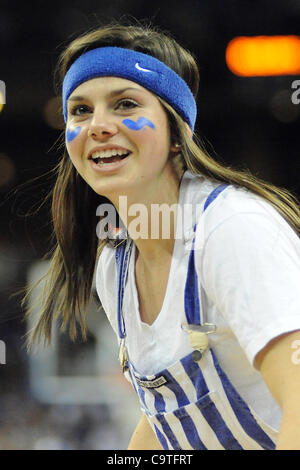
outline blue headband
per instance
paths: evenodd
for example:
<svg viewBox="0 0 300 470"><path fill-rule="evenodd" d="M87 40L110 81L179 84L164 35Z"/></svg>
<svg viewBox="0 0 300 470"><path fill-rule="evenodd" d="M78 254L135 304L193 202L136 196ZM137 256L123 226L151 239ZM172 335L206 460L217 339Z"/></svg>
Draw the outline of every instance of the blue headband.
<svg viewBox="0 0 300 470"><path fill-rule="evenodd" d="M188 124L193 132L195 124L197 111L195 99L190 89L184 80L169 67L157 59L149 55L132 50L115 47L103 47L88 51L79 57L71 66L64 79L63 86L63 111L65 122L67 121L67 101L72 92L82 83L93 78L104 76L114 76L124 78L136 82L159 96L171 105Z"/></svg>

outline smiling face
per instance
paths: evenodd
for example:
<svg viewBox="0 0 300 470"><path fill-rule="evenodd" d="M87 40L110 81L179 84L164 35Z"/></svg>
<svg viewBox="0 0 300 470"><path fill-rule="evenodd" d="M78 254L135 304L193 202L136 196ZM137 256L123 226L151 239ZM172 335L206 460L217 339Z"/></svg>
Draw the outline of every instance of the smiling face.
<svg viewBox="0 0 300 470"><path fill-rule="evenodd" d="M136 194L155 188L157 182L162 180L170 174L171 163L168 157L171 150L179 150L171 145L168 119L165 110L155 95L135 82L117 77L99 77L85 82L78 86L69 97L68 104L68 114L66 134L66 144L69 155L77 171L96 193L112 199L119 195Z"/></svg>

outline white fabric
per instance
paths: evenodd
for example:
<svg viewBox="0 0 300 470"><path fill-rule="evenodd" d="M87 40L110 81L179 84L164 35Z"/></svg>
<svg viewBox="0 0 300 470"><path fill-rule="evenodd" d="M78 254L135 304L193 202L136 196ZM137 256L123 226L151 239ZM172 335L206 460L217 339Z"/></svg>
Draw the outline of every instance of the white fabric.
<svg viewBox="0 0 300 470"><path fill-rule="evenodd" d="M183 221L178 217L175 244L166 292L161 312L151 326L140 321L138 299L134 271L135 248L134 244L130 260L123 307L127 336L126 343L129 356L139 374L148 375L156 373L169 366L191 351L187 333L182 330L181 324L186 321L184 310L184 291L194 223L198 222L195 243L195 265L199 280L202 284L202 311L206 312L205 321L216 324L218 328L216 333L209 335L210 342L221 366L242 397L267 424L278 430L281 416L281 410L270 394L260 374L253 366L256 354L273 338L286 332L300 329L300 240L282 216L268 203L258 196L242 188L229 186L216 198L202 216L203 205L208 195L218 184L186 170L181 182L179 196L179 205L192 204L196 211ZM96 276L96 287L102 305L117 335L117 274L114 249L107 245L100 256ZM177 237L184 223L184 239Z"/></svg>

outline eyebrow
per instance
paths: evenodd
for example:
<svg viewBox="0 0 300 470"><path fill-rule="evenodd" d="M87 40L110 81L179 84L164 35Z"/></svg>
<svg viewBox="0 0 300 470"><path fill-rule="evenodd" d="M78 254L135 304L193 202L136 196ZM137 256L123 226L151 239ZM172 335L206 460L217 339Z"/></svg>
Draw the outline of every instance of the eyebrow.
<svg viewBox="0 0 300 470"><path fill-rule="evenodd" d="M126 91L131 90L137 91L141 92L142 90L132 87L126 87L126 88L114 90L109 93L108 93L107 97L110 98L114 97L123 93ZM67 100L70 101L82 101L86 99L84 96L74 95L76 96L72 96Z"/></svg>

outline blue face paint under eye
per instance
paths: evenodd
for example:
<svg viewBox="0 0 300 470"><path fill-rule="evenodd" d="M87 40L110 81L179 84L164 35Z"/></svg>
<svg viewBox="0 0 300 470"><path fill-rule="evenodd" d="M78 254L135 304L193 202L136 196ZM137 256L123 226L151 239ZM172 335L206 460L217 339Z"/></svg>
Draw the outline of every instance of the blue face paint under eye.
<svg viewBox="0 0 300 470"><path fill-rule="evenodd" d="M151 121L144 117L140 117L137 122L134 121L130 119L126 119L122 121L122 123L132 130L140 130L146 126L148 125L151 128L155 129L155 127L153 123Z"/></svg>
<svg viewBox="0 0 300 470"><path fill-rule="evenodd" d="M79 134L81 131L81 127L79 126L74 129L67 129L66 136L68 142L70 142L74 140Z"/></svg>

